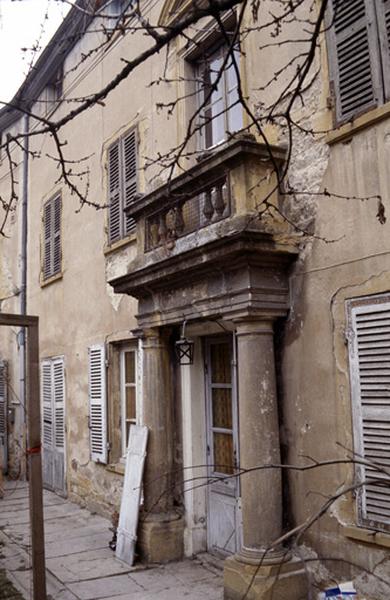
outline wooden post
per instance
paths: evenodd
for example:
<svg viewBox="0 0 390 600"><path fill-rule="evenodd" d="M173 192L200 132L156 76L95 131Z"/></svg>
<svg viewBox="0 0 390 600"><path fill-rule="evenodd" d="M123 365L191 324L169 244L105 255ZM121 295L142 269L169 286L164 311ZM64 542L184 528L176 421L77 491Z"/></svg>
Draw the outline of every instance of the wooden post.
<svg viewBox="0 0 390 600"><path fill-rule="evenodd" d="M33 317L0 313L0 325L28 327L27 350L28 380L28 390L26 400L27 426L27 453L29 480L29 501L32 550L33 589L33 600L46 600L46 585L44 539L43 504L41 450L41 427L39 381L39 348L38 317Z"/></svg>

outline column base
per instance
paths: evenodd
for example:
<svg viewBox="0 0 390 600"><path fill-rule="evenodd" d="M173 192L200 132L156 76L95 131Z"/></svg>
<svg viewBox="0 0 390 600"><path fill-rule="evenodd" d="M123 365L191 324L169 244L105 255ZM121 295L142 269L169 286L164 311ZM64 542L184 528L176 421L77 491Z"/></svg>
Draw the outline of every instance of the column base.
<svg viewBox="0 0 390 600"><path fill-rule="evenodd" d="M162 563L179 560L183 559L183 553L184 519L179 515L173 513L149 514L146 519L139 522L138 531L137 551L142 561L149 563Z"/></svg>
<svg viewBox="0 0 390 600"><path fill-rule="evenodd" d="M242 600L243 596L247 600L305 600L307 596L307 579L301 561L294 559L279 564L256 566L252 564L247 564L233 556L226 559L224 563L224 600Z"/></svg>

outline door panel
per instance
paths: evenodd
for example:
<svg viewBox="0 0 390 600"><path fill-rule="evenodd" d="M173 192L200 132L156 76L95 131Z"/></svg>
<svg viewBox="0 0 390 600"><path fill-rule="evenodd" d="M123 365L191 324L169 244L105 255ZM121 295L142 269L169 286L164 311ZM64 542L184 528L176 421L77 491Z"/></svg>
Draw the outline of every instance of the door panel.
<svg viewBox="0 0 390 600"><path fill-rule="evenodd" d="M216 551L228 554L237 552L239 544L239 529L237 525L237 506L239 481L233 475L238 459L238 434L236 386L233 356L233 342L232 337L226 337L207 338L205 345L205 355L207 418L207 460L210 482L207 488L208 492L208 551Z"/></svg>
<svg viewBox="0 0 390 600"><path fill-rule="evenodd" d="M43 433L43 483L45 487L62 495L66 495L65 460L65 400L64 377L64 366L62 358L42 361L42 407L43 425L42 429Z"/></svg>

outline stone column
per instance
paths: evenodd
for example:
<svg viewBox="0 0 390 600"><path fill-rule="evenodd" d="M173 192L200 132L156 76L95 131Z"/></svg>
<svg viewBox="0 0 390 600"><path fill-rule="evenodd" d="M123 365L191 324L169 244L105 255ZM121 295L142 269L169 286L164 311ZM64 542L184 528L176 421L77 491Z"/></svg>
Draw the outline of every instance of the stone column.
<svg viewBox="0 0 390 600"><path fill-rule="evenodd" d="M171 496L170 489L173 466L173 393L169 352L167 336L160 333L158 329L143 330L142 341L142 404L143 424L147 426L149 431L148 437L147 456L144 474L144 506L146 511L155 513L168 511L171 506Z"/></svg>
<svg viewBox="0 0 390 600"><path fill-rule="evenodd" d="M254 321L238 322L236 330L237 340L240 440L240 468L249 469L263 464L280 463L280 452L279 431L274 354L273 321ZM244 561L257 562L262 558L264 563L280 560L281 554L278 550L269 553L264 557L264 549L282 534L282 494L281 473L279 469L254 470L241 477L241 486L243 529L243 547L239 555Z"/></svg>
<svg viewBox="0 0 390 600"><path fill-rule="evenodd" d="M143 481L144 485L144 506L139 529L139 548L144 559L150 562L162 562L181 559L183 551L183 523L181 517L173 511L173 492L172 494L174 438L172 369L171 368L168 335L156 328L141 331L142 349L141 355L142 365L142 406L143 424L148 427L148 442Z"/></svg>
<svg viewBox="0 0 390 600"><path fill-rule="evenodd" d="M268 600L279 599L300 600L307 597L307 583L301 562L291 558L281 547L265 552L267 547L278 539L282 532L282 486L280 469L253 470L241 476L241 490L243 529L243 546L239 553L226 559L224 565L224 600ZM271 318L262 320L237 322L237 340L240 446L240 467L247 469L268 464L280 464L279 430L274 357L273 324Z"/></svg>

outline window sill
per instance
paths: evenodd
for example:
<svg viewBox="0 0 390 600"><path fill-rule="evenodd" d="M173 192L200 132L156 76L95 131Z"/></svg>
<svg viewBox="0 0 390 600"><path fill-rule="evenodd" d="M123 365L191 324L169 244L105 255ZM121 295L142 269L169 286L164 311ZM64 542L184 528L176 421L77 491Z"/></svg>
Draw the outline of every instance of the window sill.
<svg viewBox="0 0 390 600"><path fill-rule="evenodd" d="M358 541L385 547L390 548L390 534L386 533L361 527L353 526L345 526L342 530L345 537Z"/></svg>
<svg viewBox="0 0 390 600"><path fill-rule="evenodd" d="M45 279L41 279L40 284L41 288L45 287L63 278L63 274L62 270L61 272L54 275L49 278Z"/></svg>
<svg viewBox="0 0 390 600"><path fill-rule="evenodd" d="M362 130L375 124L389 117L390 117L390 102L389 102L381 106L368 111L368 112L355 118L354 120L343 125L334 130L326 136L326 142L330 145L339 142L346 141L354 135Z"/></svg>
<svg viewBox="0 0 390 600"><path fill-rule="evenodd" d="M103 251L105 256L132 243L136 242L137 237L135 232L130 235L128 236L127 237L117 241L110 245L106 244Z"/></svg>
<svg viewBox="0 0 390 600"><path fill-rule="evenodd" d="M125 473L125 465L120 463L112 463L114 464L109 464L106 466L106 470L123 476Z"/></svg>

